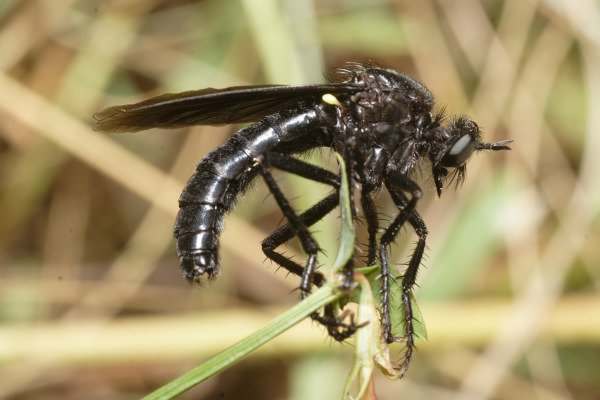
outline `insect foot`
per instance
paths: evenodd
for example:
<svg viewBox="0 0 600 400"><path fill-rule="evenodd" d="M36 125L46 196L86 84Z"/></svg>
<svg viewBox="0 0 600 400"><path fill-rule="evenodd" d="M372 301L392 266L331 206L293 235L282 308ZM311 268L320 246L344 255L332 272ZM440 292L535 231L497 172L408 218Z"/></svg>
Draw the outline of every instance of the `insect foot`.
<svg viewBox="0 0 600 400"><path fill-rule="evenodd" d="M333 315L333 311L329 305L325 310L324 316L317 313L312 313L311 318L326 327L329 335L338 342L344 341L353 335L359 329L367 325L368 321L360 324L356 324L353 311L345 310L339 315ZM350 322L343 322L347 317Z"/></svg>
<svg viewBox="0 0 600 400"><path fill-rule="evenodd" d="M354 279L353 272L351 268L346 268L336 275L337 285L337 289L348 294L358 287L358 285Z"/></svg>

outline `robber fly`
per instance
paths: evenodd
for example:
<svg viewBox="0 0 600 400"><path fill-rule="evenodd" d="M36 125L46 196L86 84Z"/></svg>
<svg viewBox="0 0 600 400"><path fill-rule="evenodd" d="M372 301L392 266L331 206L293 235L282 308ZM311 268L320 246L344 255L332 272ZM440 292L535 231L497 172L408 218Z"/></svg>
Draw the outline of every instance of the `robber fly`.
<svg viewBox="0 0 600 400"><path fill-rule="evenodd" d="M224 144L207 155L198 165L179 198L180 209L176 219L174 232L180 265L187 280L198 283L203 277L214 278L219 272L219 240L224 214L231 210L235 200L256 176L260 175L285 216L287 223L276 230L262 242L262 249L269 259L299 277L302 297L310 293L312 285L321 286L326 278L316 270L319 247L308 228L332 211L339 204L340 179L338 175L302 160L296 155L318 147L327 147L341 154L345 162L351 187L360 186L360 203L368 231L367 266L379 262L382 294L380 309L383 339L389 343L400 339L393 336L390 315L390 271L389 248L403 225L408 224L416 233L418 241L402 278L401 293L404 310L406 351L402 366L406 370L414 347L413 313L410 297L425 248L427 228L415 207L422 195L421 187L410 176L420 159L429 159L436 191L440 196L445 182L452 179L463 180L465 164L473 152L483 150L509 150L510 139L488 144L481 141L479 126L469 118L462 117L446 120L441 112L434 113L434 97L423 84L408 76L389 69L351 63L337 70L338 79L330 83L304 86L262 85L199 90L159 96L135 104L114 106L95 115L97 129L106 132L129 132L155 128L176 128L194 125L211 125L255 122L236 133ZM296 213L271 174L273 167L333 187L333 192L301 214ZM321 313L312 314L312 318L325 325L333 338L340 341L352 335L358 327L354 322L347 323L329 306ZM386 189L399 211L380 236L376 207L372 198L375 192ZM307 257L303 266L275 250L294 237L298 238ZM345 288L352 288L353 266L350 261L343 271Z"/></svg>

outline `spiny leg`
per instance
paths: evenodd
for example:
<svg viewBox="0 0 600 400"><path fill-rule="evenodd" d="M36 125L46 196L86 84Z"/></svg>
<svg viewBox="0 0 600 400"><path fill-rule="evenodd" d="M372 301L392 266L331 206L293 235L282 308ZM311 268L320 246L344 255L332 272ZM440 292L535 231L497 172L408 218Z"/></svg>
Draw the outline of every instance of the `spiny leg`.
<svg viewBox="0 0 600 400"><path fill-rule="evenodd" d="M302 278L305 268L289 258L278 252L275 249L293 238L297 235L296 230L288 223L277 229L262 241L262 250L267 257L288 271ZM339 201L338 192L329 195L312 206L299 216L299 220L308 228L320 220L337 206ZM324 283L324 276L316 271L313 276L312 281L315 285L320 286Z"/></svg>
<svg viewBox="0 0 600 400"><path fill-rule="evenodd" d="M399 367L401 374L405 373L410 363L415 345L414 340L414 318L411 299L411 292L416 280L417 274L423 257L428 231L425 223L416 210L413 210L409 216L408 221L419 238L402 279L402 302L404 310L404 318L406 349L403 361ZM399 190L389 189L393 202L399 207L404 207L408 202L406 196Z"/></svg>
<svg viewBox="0 0 600 400"><path fill-rule="evenodd" d="M395 193L397 197L402 196L402 192L408 192L412 196L406 201L400 202L396 205L402 206L399 213L385 231L381 238L380 254L382 286L381 290L382 294L382 305L383 333L385 341L391 344L395 339L392 333L392 328L390 314L390 270L388 257L390 245L394 240L403 225L414 213L415 207L422 194L418 185L408 177L402 174L397 174L384 182L390 193ZM407 335L412 342L412 310L410 306L410 290L412 287L407 273L403 279L402 293L405 310L411 314L410 319L410 327L407 326ZM418 244L414 254L417 254L421 245L422 249L420 251L421 257L424 249L424 240L423 244ZM414 268L414 275L416 276L418 265Z"/></svg>
<svg viewBox="0 0 600 400"><path fill-rule="evenodd" d="M369 193L363 191L361 194L361 204L367 225L368 235L368 246L367 265L372 265L376 262L377 256L377 234L379 227L379 222L377 218L377 213L375 205Z"/></svg>
<svg viewBox="0 0 600 400"><path fill-rule="evenodd" d="M260 166L260 172L279 206L291 227L300 240L303 249L308 255L307 261L301 273L301 285L300 283L301 297L303 298L309 293L316 264L316 257L319 250L318 245L308 230L306 224L301 221L281 191L265 165L271 165L282 170L301 176L308 179L330 185L337 190L339 187L339 178L334 174L329 171L322 168L305 162L285 154L272 152L267 154ZM298 265L293 266L288 262L286 264L292 268L297 270ZM284 261L280 257L279 261Z"/></svg>
<svg viewBox="0 0 600 400"><path fill-rule="evenodd" d="M302 299L310 292L310 283L315 269L317 254L319 250L318 245L305 225L293 209L271 174L262 162L260 164L259 171L271 193L282 211L288 222L298 237L302 247L308 256L305 266L302 272L300 288Z"/></svg>
<svg viewBox="0 0 600 400"><path fill-rule="evenodd" d="M298 159L286 154L280 153L272 152L267 154L265 158L268 165L275 167L284 171L292 173L314 181L329 185L338 190L340 186L339 176L327 170ZM350 260L343 268L342 273L344 277L343 284L343 289L350 289L353 285L353 265ZM305 285L300 287L306 289L304 293L310 292L310 280L304 276L304 275L312 272L305 270L302 281Z"/></svg>
<svg viewBox="0 0 600 400"><path fill-rule="evenodd" d="M304 161L282 153L270 152L265 157L269 165L278 169L318 182L329 185L336 189L340 187L339 177L330 171L315 165L308 163Z"/></svg>
<svg viewBox="0 0 600 400"><path fill-rule="evenodd" d="M338 176L322 168L284 154L276 153L268 153L267 158L271 165L306 178L333 186L337 191L312 206L298 217L299 221L306 227L313 225L334 209L339 204L339 180ZM276 248L296 236L298 232L289 221L287 224L279 228L263 241L262 245L263 251L267 257L290 272L302 277L301 289L303 298L310 291L311 282L320 287L325 280L319 272L312 272L312 278L308 276L306 267L302 266L274 250ZM331 337L339 341L344 340L350 336L359 328L351 316L349 325L343 322L343 317L336 316L334 308L330 304L324 308L324 315L322 316L317 313L312 313L311 318L326 326ZM304 283L306 283L305 289L302 289Z"/></svg>
<svg viewBox="0 0 600 400"><path fill-rule="evenodd" d="M267 257L290 272L299 276L303 276L304 268L300 265L287 257L275 251L276 248L296 236L296 233L289 223L280 227L265 239L262 244L263 251ZM324 307L324 315L322 316L315 312L310 317L326 327L330 336L339 341L344 340L352 335L358 327L351 318L350 323L346 324L339 318L335 314L335 310L329 305ZM299 219L308 227L320 220L337 206L339 202L339 195L337 192L329 195L311 207L299 216ZM324 276L316 271L313 275L312 281L315 285L320 286L324 283Z"/></svg>

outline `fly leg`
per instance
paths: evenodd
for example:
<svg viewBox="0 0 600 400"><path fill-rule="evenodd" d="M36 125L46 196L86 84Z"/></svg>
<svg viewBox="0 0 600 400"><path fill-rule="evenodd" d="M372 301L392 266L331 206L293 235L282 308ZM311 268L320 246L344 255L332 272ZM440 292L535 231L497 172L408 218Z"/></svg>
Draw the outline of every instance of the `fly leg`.
<svg viewBox="0 0 600 400"><path fill-rule="evenodd" d="M286 154L272 152L267 155L269 164L281 170L295 174L311 180L332 186L337 191L340 187L340 181L338 176L331 172L322 168L290 156ZM351 259L343 268L342 272L343 276L342 289L347 290L353 288L353 265ZM307 279L306 283L310 283ZM310 291L310 286L307 290Z"/></svg>
<svg viewBox="0 0 600 400"><path fill-rule="evenodd" d="M323 274L314 271L315 258L318 247L308 232L308 227L319 221L339 204L339 178L331 172L284 154L274 153L269 153L266 158L269 164L280 169L306 178L333 186L337 191L329 195L298 216L292 211L293 215L290 219L284 210L284 213L288 219L288 223L280 227L264 240L262 244L263 251L267 257L290 272L301 277L300 291L303 299L310 291L312 283L320 287L324 282ZM322 316L317 313L311 314L311 318L326 326L331 337L339 341L344 340L350 336L359 328L351 316L348 324L343 322L343 316L337 317L333 306L326 305ZM275 250L279 246L296 236L299 237L304 249L309 255L306 265L303 267ZM283 210L279 200L283 199L291 211L291 208L274 182L270 173L264 174L266 170L263 165L261 172L278 203ZM309 237L308 242L312 242L315 246L311 250L316 248L315 252L311 254L304 246L306 239L301 239L303 233L307 233Z"/></svg>
<svg viewBox="0 0 600 400"><path fill-rule="evenodd" d="M379 222L375 205L369 193L363 191L361 194L361 204L367 225L368 233L368 252L366 265L370 266L376 262L377 256L377 233L379 229Z"/></svg>
<svg viewBox="0 0 600 400"><path fill-rule="evenodd" d="M399 213L383 234L381 238L380 255L382 283L382 311L384 335L386 342L391 343L395 339L392 334L392 330L389 306L390 271L388 258L390 245L394 240L401 228L409 218L413 212L418 201L421 197L422 193L418 185L405 175L397 174L393 180L386 179L386 185L389 191L397 193L409 192L411 196L407 201L403 203ZM403 279L403 303L404 301L404 294L408 295L412 285L408 279Z"/></svg>
<svg viewBox="0 0 600 400"><path fill-rule="evenodd" d="M389 343L394 342L390 317L389 302L389 286L390 276L388 256L389 252L389 246L394 240L402 226L408 221L415 231L419 239L410 260L407 268L402 278L401 289L402 303L404 310L404 321L406 348L403 361L400 366L401 373L404 374L411 360L414 348L414 319L411 300L411 292L416 280L417 273L423 256L427 234L427 229L423 220L415 210L415 206L422 194L418 185L408 177L402 175L395 178L394 181L386 180L386 186L391 195L394 202L400 210L398 215L382 236L381 241L380 255L382 267L382 309L384 333L384 339ZM410 200L405 196L405 192L410 193Z"/></svg>
<svg viewBox="0 0 600 400"><path fill-rule="evenodd" d="M305 268L282 254L275 251L276 248L296 236L296 232L289 223L280 227L265 239L262 244L263 251L267 257L290 272L294 274L302 277L305 270ZM311 318L322 324L327 328L329 335L338 341L342 341L351 336L360 326L355 324L351 315L349 323L343 323L343 316L336 316L334 308L330 305L324 306L324 312L322 316L316 312L311 314ZM339 200L339 195L337 192L329 195L314 205L299 216L300 221L307 227L311 226L337 207ZM322 274L318 272L313 272L312 283L319 287L323 284L325 280Z"/></svg>
<svg viewBox="0 0 600 400"><path fill-rule="evenodd" d="M402 302L404 310L404 318L406 349L403 361L399 367L403 374L407 369L411 359L414 348L414 318L411 299L411 290L415 283L419 267L420 267L425 248L426 240L428 233L425 223L416 210L413 210L408 217L408 221L418 237L417 243L405 272L402 278ZM401 191L390 188L390 193L393 201L399 207L405 207L408 202L405 195Z"/></svg>
<svg viewBox="0 0 600 400"><path fill-rule="evenodd" d="M305 274L306 269L302 266L288 257L276 251L276 248L298 235L296 231L289 222L277 229L262 241L262 249L267 258L268 258L291 273L302 278ZM315 204L297 217L305 227L309 227L320 220L337 206L339 202L339 197L337 192L329 195ZM312 278L305 290L300 287L302 298L310 292L310 284L314 284L319 287L325 282L324 276L319 272L314 271L312 275Z"/></svg>
<svg viewBox="0 0 600 400"><path fill-rule="evenodd" d="M285 197L266 166L270 165L283 170L306 178L333 186L337 191L339 188L339 180L336 175L322 168L315 166L281 153L269 153L260 165L260 173L287 220L289 225L298 237L302 247L308 256L305 267L301 269L301 280L300 289L302 298L309 294L313 277L315 271L317 254L320 249L304 222L298 216ZM297 268L293 267L298 272Z"/></svg>

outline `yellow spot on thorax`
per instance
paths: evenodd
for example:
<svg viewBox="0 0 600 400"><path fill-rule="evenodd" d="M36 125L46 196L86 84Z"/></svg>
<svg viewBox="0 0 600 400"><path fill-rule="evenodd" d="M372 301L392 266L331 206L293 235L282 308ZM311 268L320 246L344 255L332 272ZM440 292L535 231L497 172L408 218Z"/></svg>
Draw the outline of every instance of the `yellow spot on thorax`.
<svg viewBox="0 0 600 400"><path fill-rule="evenodd" d="M323 102L335 106L340 106L341 108L341 104L339 101L333 94L327 93L322 96L322 98Z"/></svg>

